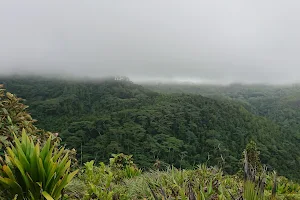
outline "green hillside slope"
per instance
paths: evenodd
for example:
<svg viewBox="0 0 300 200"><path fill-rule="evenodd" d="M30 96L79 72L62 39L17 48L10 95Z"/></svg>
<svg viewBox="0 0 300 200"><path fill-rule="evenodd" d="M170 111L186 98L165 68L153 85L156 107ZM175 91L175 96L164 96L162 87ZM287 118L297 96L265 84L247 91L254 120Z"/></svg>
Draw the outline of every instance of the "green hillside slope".
<svg viewBox="0 0 300 200"><path fill-rule="evenodd" d="M25 99L34 118L38 119L38 126L53 131L59 131L64 143L68 146L78 149L78 159L83 162L93 159L97 161L106 161L112 153L118 153L133 154L138 165L147 168L152 166L156 160L174 165L178 167L190 168L197 164L204 163L222 166L227 173L235 173L240 166L241 153L251 138L256 141L261 152L261 161L268 165L270 169L277 169L280 174L297 180L300 176L297 169L299 165L300 154L296 142L285 135L280 126L264 117L256 116L239 104L232 101L220 101L198 95L186 94L160 94L128 81L119 81L109 80L93 82L75 81L67 81L51 79L29 77L25 78L17 77L7 77L0 80L5 83L8 90Z"/></svg>

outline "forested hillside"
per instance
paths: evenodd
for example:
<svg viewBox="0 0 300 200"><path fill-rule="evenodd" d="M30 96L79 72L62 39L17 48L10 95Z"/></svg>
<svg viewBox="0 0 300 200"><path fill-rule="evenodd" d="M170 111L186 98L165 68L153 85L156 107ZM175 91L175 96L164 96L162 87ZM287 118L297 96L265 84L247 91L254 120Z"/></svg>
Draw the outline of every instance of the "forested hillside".
<svg viewBox="0 0 300 200"><path fill-rule="evenodd" d="M269 96L274 105L267 104L255 107L253 102L246 98L242 104L231 101L205 97L195 94L171 94L154 92L141 86L128 81L117 81L108 79L100 81L70 81L37 77L1 77L0 82L4 82L7 90L25 98L33 117L37 119L39 127L58 132L68 147L77 149L79 162L82 163L89 160L107 161L112 153L118 153L133 154L136 162L141 167L148 168L158 161L172 164L178 167L189 168L201 163L206 163L210 165L219 165L228 173L235 173L241 165L242 152L248 142L252 139L257 142L258 147L261 152L261 159L269 168L278 170L279 174L295 179L299 179L300 152L298 147L298 141L294 139L295 133L290 134L288 129L284 129L280 120L269 119L254 114L264 115L265 110L271 110L268 106L276 107L277 97ZM221 95L235 99L240 98L213 91L212 96ZM241 106L249 104L251 109Z"/></svg>
<svg viewBox="0 0 300 200"><path fill-rule="evenodd" d="M293 140L300 142L300 84L275 86L269 85L250 85L234 84L226 86L208 85L184 84L145 84L144 87L160 93L170 93L168 94L177 93L196 94L217 99L235 101L242 104L246 109L254 114L266 117L271 120L280 125L282 131Z"/></svg>

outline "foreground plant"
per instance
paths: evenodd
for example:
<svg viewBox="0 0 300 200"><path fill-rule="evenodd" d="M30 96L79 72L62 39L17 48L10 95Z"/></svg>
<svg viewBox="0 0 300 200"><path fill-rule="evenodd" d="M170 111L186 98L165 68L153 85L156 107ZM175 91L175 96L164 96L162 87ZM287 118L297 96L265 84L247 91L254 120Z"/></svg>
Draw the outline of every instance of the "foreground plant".
<svg viewBox="0 0 300 200"><path fill-rule="evenodd" d="M132 155L126 155L122 153L118 154L113 154L110 160L109 165L105 165L102 161L99 165L95 165L93 160L84 164L84 173L80 174L79 177L84 183L86 185L86 189L85 193L82 198L85 199L95 199L93 198L100 199L128 199L127 195L118 190L118 185L120 186L126 179L130 179L137 176L141 175L141 170L134 164L133 160ZM69 188L66 189L69 190Z"/></svg>
<svg viewBox="0 0 300 200"><path fill-rule="evenodd" d="M52 139L52 144L55 143L59 146L60 138L56 136L59 136L49 132L45 131L37 128L34 124L36 121L32 117L27 111L28 106L24 105L22 99L13 94L8 92L4 89L0 87L0 156L4 154L5 148L10 146L10 142L13 142L14 138L13 132L19 139L22 135L22 131L24 128L30 136L34 142L40 142L40 144L44 144L50 136Z"/></svg>
<svg viewBox="0 0 300 200"><path fill-rule="evenodd" d="M115 183L116 182L121 181L126 178L131 178L137 176L139 176L142 172L135 164L133 160L133 156L131 155L126 155L122 153L118 154L112 154L112 158L110 158L109 163L109 165L112 170L114 174Z"/></svg>
<svg viewBox="0 0 300 200"><path fill-rule="evenodd" d="M86 184L87 188L87 191L85 195L84 199L92 199L96 198L101 199L112 199L113 197L113 193L111 190L111 186L113 179L113 174L110 168L103 163L102 164L101 162L99 167L94 166L94 161L90 161L90 162L85 163L85 172L82 178Z"/></svg>
<svg viewBox="0 0 300 200"><path fill-rule="evenodd" d="M51 143L51 136L47 141L41 150L38 142L35 146L32 139L28 137L25 130L23 128L21 141L18 139L16 135L14 135L14 140L15 144L8 148L7 146L4 164L0 165L0 183L11 195L17 199L25 199L38 200L42 199L53 200L57 200L62 196L62 192L65 187L72 179L76 175L77 171L70 173L70 169L71 161L68 156L68 153L63 156L64 148L56 149Z"/></svg>
<svg viewBox="0 0 300 200"><path fill-rule="evenodd" d="M244 161L244 186L243 191L244 189L243 199L261 200L265 199L264 194L264 192L266 184L266 171L267 169L262 167L260 161L259 156L259 152L257 149L255 141L251 141L246 147L246 148L243 153Z"/></svg>

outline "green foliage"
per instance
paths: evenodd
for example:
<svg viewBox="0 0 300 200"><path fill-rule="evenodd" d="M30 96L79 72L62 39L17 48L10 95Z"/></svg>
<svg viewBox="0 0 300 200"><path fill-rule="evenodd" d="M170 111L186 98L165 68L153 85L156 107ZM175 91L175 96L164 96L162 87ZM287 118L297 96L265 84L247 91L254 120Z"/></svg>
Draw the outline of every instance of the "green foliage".
<svg viewBox="0 0 300 200"><path fill-rule="evenodd" d="M51 147L51 137L47 140L43 148L41 150L39 144L34 145L33 140L27 136L25 129L22 130L22 138L20 141L15 134L14 139L15 145L6 148L7 154L5 157L5 164L0 165L0 182L8 191L11 195L16 197L16 199L45 199L49 200L53 199L57 200L61 197L62 191L65 187L72 179L77 172L77 171L70 173L70 166L71 162L69 159L67 154L63 157L60 156L64 153L64 148L62 148L58 151L53 145Z"/></svg>
<svg viewBox="0 0 300 200"><path fill-rule="evenodd" d="M171 167L163 171L155 171L145 172L137 176L130 178L125 177L120 181L116 181L115 177L118 171L113 171L111 167L102 163L98 166L95 166L93 161L85 163L84 172L68 186L66 192L71 199L113 199L117 200L144 199L243 199L272 199L271 194L274 185L273 174L265 174L266 186L262 191L257 181L245 181L236 176L228 175L224 175L221 169L213 167L208 167L202 164L193 170L183 170ZM296 188L299 188L299 184L294 183L283 177L277 177L276 180L280 187L284 186L291 188L288 190L281 190L282 192L277 191L276 195L273 199L298 199L300 195Z"/></svg>
<svg viewBox="0 0 300 200"><path fill-rule="evenodd" d="M87 186L87 190L85 196L84 194L84 199L96 199L94 198L103 199L112 199L113 195L113 193L110 188L113 180L113 174L110 169L110 168L104 165L104 163L100 163L100 167L94 167L94 161L90 161L90 162L85 163L85 172L82 178Z"/></svg>
<svg viewBox="0 0 300 200"><path fill-rule="evenodd" d="M135 166L133 160L132 155L126 155L122 153L118 154L112 154L112 158L108 159L111 161L109 163L111 167L116 168L122 169L127 166Z"/></svg>
<svg viewBox="0 0 300 200"><path fill-rule="evenodd" d="M127 155L120 153L122 154L114 154L110 161L110 165L106 165L101 161L99 166L95 166L93 160L84 164L83 173L80 172L79 179L83 182L85 186L84 194L77 195L84 199L92 199L97 198L99 199L126 198L126 194L122 193L118 190L116 186L122 183L125 179L129 179L141 175L141 170L136 167L134 163L131 155ZM72 185L66 189L71 196L75 196L73 191L69 189L72 188Z"/></svg>
<svg viewBox="0 0 300 200"><path fill-rule="evenodd" d="M229 192L225 191L225 179L229 179L224 177L221 170L214 168L208 168L204 165L203 165L194 170L179 170L175 168L170 168L165 172L155 172L160 174L154 178L148 178L147 183L148 181L149 187L153 197L162 197L165 199L174 199L178 198L183 199L225 199L230 197Z"/></svg>
<svg viewBox="0 0 300 200"><path fill-rule="evenodd" d="M261 158L263 162L274 168L278 169L280 173L284 174L291 163L284 163L289 147L278 145L280 143L289 144L279 126L267 119L253 115L240 104L234 102L214 100L197 95L174 94L170 95L155 93L140 86L127 81L115 81L107 80L95 82L66 81L57 79L33 78L24 78L2 78L6 83L7 89L27 99L32 115L37 118L39 127L54 131L59 131L64 143L69 148L77 149L77 158L81 164L94 159L96 163L108 160L111 154L122 152L128 155L134 155L136 164L140 167L146 169L152 168L156 160L180 168L191 168L200 163L206 163L213 166L218 165L222 167L226 173L235 173L239 168L242 151L250 140L254 140L261 151ZM292 151L294 161L299 155L298 151Z"/></svg>
<svg viewBox="0 0 300 200"><path fill-rule="evenodd" d="M244 184L244 189L243 198L245 199L258 200L262 200L264 199L263 194L262 195L259 191L258 193L258 189L254 182L250 181L247 180Z"/></svg>
<svg viewBox="0 0 300 200"><path fill-rule="evenodd" d="M263 142L259 143L255 140L261 151L261 158L263 163L267 164L268 168L275 169L280 173L292 179L299 181L300 173L299 169L300 161L298 144L300 139L300 122L299 124L300 116L300 84L286 85L253 85L235 84L220 86L222 85L216 85L176 84L160 84L158 85L143 85L147 88L162 93L181 93L198 94L215 99L230 102L234 102L241 105L253 114L265 117L280 126L281 136L279 137L281 141L270 146L271 141L277 139L271 136L268 139L270 143ZM281 159L276 159L277 156L282 157ZM264 151L267 147L270 150Z"/></svg>
<svg viewBox="0 0 300 200"><path fill-rule="evenodd" d="M133 161L132 155L126 155L122 153L118 154L112 154L113 157L111 158L110 159L109 165L114 173L115 175L115 180L121 180L125 178L131 178L135 176L137 176L141 174L141 170L137 168Z"/></svg>
<svg viewBox="0 0 300 200"><path fill-rule="evenodd" d="M29 132L34 133L38 132L37 128L33 125L34 120L31 117L27 112L26 110L28 107L21 103L21 99L16 97L16 96L8 92L5 92L5 89L0 89L0 104L1 108L0 113L0 120L1 118L0 125L0 135L3 137L7 137L11 136L12 138L12 135L8 135L10 133L20 133L23 128Z"/></svg>
<svg viewBox="0 0 300 200"><path fill-rule="evenodd" d="M21 98L17 98L16 95L4 91L6 90L0 87L0 155L4 155L4 149L14 140L13 133L17 135L17 137L21 137L21 135L23 128L31 137L34 141L38 141L43 144L51 135L53 139L52 143L57 143L60 139L52 134L52 133L41 130L34 126L33 124L35 121L27 111L28 106L23 105Z"/></svg>
<svg viewBox="0 0 300 200"><path fill-rule="evenodd" d="M194 95L160 95L146 90L129 82L106 82L99 84L75 84L65 83L72 92L58 90L52 94L45 93L39 97L33 95L30 103L33 107L33 112L38 112L37 116L42 117L39 125L61 127L68 146L75 147L81 152L81 161L90 159L103 160L109 153L130 152L134 153L140 166L151 167L156 159L155 167L160 170L143 172L134 164L132 156L121 153L112 155L107 165L101 162L99 166L93 161L85 163L79 175L71 181L76 172L70 173L70 160L67 152L75 154L75 150L66 152L63 148L59 149L55 140L51 136L43 142L36 142L49 136L39 135L44 132L35 127L32 119L15 95L3 91L1 98L1 111L1 143L7 153L4 161L0 156L0 182L6 189L1 191L0 196L18 199L112 199L116 200L145 199L299 199L300 188L298 184L287 179L265 171L261 166L260 160L272 166L279 166L281 170L290 165L290 160L283 159L287 154L287 146L280 147L281 142L289 144L292 137L288 136L277 125L263 117L258 117L250 113L249 107L226 101L218 101ZM244 181L236 175L226 175L228 171L232 173L238 170L240 154L247 143L244 153L244 170L248 175ZM190 167L200 162L210 165L222 165L225 173L220 168L201 165L194 169L182 169L178 167ZM162 171L161 163L168 163L176 165ZM55 83L51 82L44 85L40 84L37 88L50 85L57 89ZM65 119L64 125L54 123L55 119ZM57 113L56 108L64 108L63 113ZM101 104L97 98L104 95ZM97 91L92 95L85 91ZM288 152L293 155L298 155L297 152ZM62 101L66 101L69 105L65 105ZM283 160L288 164L282 165ZM254 95L254 99L261 95ZM237 169L230 170L232 166ZM40 151L40 143L43 147Z"/></svg>
<svg viewBox="0 0 300 200"><path fill-rule="evenodd" d="M243 153L244 161L243 159L244 169L244 181L243 194L243 198L246 199L260 200L264 199L264 193L266 182L266 172L264 167L264 169L262 168L259 156L259 152L254 141L249 141L251 142L246 145L246 148ZM272 193L273 198L276 194L272 192Z"/></svg>
<svg viewBox="0 0 300 200"><path fill-rule="evenodd" d="M260 159L270 170L275 169L282 175L295 180L300 180L300 153L298 149L300 134L300 127L299 86L265 86L255 85L251 86L235 84L227 86L167 85L146 86L146 87L164 94L157 93L128 81L105 80L101 81L71 81L38 77L4 77L0 79L5 82L8 90L25 98L33 117L39 120L38 127L53 131L59 131L64 143L69 148L78 150L77 158L81 164L90 160L95 160L95 163L108 160L111 154L122 152L129 155L134 155L135 161L138 166L144 169L152 168L156 160L180 168L190 169L200 163L205 163L209 166L221 166L225 173L235 174L240 167L241 154L247 143L253 139L260 151ZM194 94L166 94L175 93L192 93Z"/></svg>
<svg viewBox="0 0 300 200"><path fill-rule="evenodd" d="M245 152L247 155L247 160L248 164L252 166L253 170L254 168L256 172L257 173L261 172L262 168L259 156L260 152L258 150L255 142L251 140L246 146Z"/></svg>

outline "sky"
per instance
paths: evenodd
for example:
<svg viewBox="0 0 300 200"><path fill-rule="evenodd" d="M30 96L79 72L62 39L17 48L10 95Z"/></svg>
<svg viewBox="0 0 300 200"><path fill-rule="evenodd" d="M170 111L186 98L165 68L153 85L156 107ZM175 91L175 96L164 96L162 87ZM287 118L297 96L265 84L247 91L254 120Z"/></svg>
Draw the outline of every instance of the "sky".
<svg viewBox="0 0 300 200"><path fill-rule="evenodd" d="M55 0L48 1L34 0L20 1L16 0L0 1L0 74L36 74L65 75L79 77L100 77L114 75L124 75L135 81L152 80L175 80L224 83L236 82L251 83L287 83L300 82L300 1L296 0L283 1L275 0L164 0Z"/></svg>

